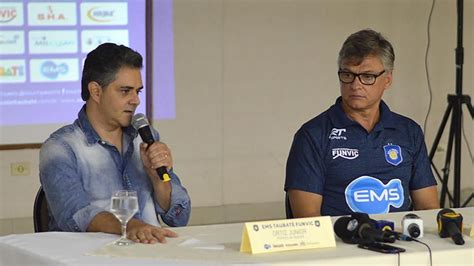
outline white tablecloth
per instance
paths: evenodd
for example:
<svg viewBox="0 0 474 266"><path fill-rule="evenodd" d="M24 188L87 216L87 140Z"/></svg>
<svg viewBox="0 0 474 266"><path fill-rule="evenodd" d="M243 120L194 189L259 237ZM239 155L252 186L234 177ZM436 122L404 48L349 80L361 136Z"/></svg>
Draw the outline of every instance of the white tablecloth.
<svg viewBox="0 0 474 266"><path fill-rule="evenodd" d="M192 226L172 229L179 234L178 238L168 239L168 243L151 245L138 244L131 249L123 249L123 257L115 257L107 256L106 246L119 236L101 233L75 233L55 232L0 236L0 265L168 265L199 264L203 265L216 264L258 264L262 265L279 264L345 265L398 265L398 255L384 254L360 249L353 245L346 244L337 238L337 247L333 248L306 250L254 255L239 252L243 224L221 224L204 226ZM415 212L424 220L425 228L425 236L421 239L431 247L433 254L433 265L474 265L474 252L473 239L467 235L474 221L474 208L457 209L464 216L465 228L464 233L465 245L461 246L455 245L450 238L441 239L437 236L436 219L437 210ZM400 265L429 265L429 254L426 247L418 243L397 241L394 245L402 247L407 251L400 254ZM397 229L400 230L400 222L405 213L394 213L386 215L375 215L370 217L377 219L395 220Z"/></svg>

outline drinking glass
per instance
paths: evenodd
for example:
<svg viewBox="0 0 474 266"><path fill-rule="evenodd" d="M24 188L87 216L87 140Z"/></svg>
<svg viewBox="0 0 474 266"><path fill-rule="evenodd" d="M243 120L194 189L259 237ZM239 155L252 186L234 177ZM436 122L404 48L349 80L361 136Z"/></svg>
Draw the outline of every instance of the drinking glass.
<svg viewBox="0 0 474 266"><path fill-rule="evenodd" d="M115 245L124 246L129 245L135 243L127 238L126 233L126 227L128 222L138 210L138 205L137 192L130 190L120 190L113 193L111 199L111 206L110 210L121 223L121 228L122 234L121 238L115 241Z"/></svg>

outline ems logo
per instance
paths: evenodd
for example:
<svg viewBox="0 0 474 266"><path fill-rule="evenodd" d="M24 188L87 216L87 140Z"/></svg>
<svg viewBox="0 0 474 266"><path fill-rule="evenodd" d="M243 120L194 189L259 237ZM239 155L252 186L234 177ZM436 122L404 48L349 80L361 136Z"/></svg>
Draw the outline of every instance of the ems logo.
<svg viewBox="0 0 474 266"><path fill-rule="evenodd" d="M347 140L347 138L341 134L347 131L344 129L332 128L331 132L329 136L329 139L332 140L336 139L337 140L344 139L342 140Z"/></svg>
<svg viewBox="0 0 474 266"><path fill-rule="evenodd" d="M396 145L388 144L383 147L384 149L385 158L387 162L395 166L399 165L403 160L402 154L400 146Z"/></svg>
<svg viewBox="0 0 474 266"><path fill-rule="evenodd" d="M359 152L358 149L340 148L333 148L332 151L333 160L339 157L341 157L345 159L352 160L358 157L359 156Z"/></svg>
<svg viewBox="0 0 474 266"><path fill-rule="evenodd" d="M345 190L345 196L346 202L352 211L357 212L372 214L388 213L390 209L390 206L397 208L401 207L404 201L404 191L400 179L392 179L385 185L379 180L370 176L361 176L350 183Z"/></svg>

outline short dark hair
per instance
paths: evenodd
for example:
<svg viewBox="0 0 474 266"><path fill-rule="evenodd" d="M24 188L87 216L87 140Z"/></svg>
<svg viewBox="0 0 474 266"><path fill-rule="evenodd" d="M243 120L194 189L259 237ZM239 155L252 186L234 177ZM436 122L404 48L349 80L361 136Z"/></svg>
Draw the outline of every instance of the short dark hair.
<svg viewBox="0 0 474 266"><path fill-rule="evenodd" d="M93 81L97 82L103 89L116 79L117 72L124 66L141 69L143 66L143 60L141 55L137 52L128 47L111 43L103 43L88 54L84 63L81 85L82 85L81 97L85 101L89 100L90 94L88 88L88 84Z"/></svg>
<svg viewBox="0 0 474 266"><path fill-rule="evenodd" d="M385 70L392 71L394 66L395 56L393 48L390 42L382 36L382 34L371 29L366 29L359 31L352 34L346 39L339 53L338 62L338 67L341 68L343 63L350 62L358 65L368 56L378 56L382 62Z"/></svg>

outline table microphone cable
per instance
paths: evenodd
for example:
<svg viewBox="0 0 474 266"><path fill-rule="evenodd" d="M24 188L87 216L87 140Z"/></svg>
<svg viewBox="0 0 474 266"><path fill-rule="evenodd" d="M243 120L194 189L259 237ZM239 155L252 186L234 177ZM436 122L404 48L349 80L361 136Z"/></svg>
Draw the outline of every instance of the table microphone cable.
<svg viewBox="0 0 474 266"><path fill-rule="evenodd" d="M430 265L431 266L432 266L432 253L431 249L429 245L421 241L416 238L409 236L403 234L395 231L386 231L389 232L398 240L409 241L413 241L421 244L427 247L428 251L429 251ZM399 252L398 255L400 256ZM400 257L399 258L400 260ZM399 264L400 266L400 263Z"/></svg>
<svg viewBox="0 0 474 266"><path fill-rule="evenodd" d="M425 246L426 246L429 252L430 266L434 265L432 263L432 253L431 249L429 245L415 238L408 237L410 238L405 240L406 241L413 241L421 244ZM398 266L400 266L400 252L397 252L398 258Z"/></svg>
<svg viewBox="0 0 474 266"><path fill-rule="evenodd" d="M412 241L419 243L427 247L428 251L429 251L430 265L430 266L434 265L432 263L432 253L431 249L429 245L415 238L413 238Z"/></svg>

